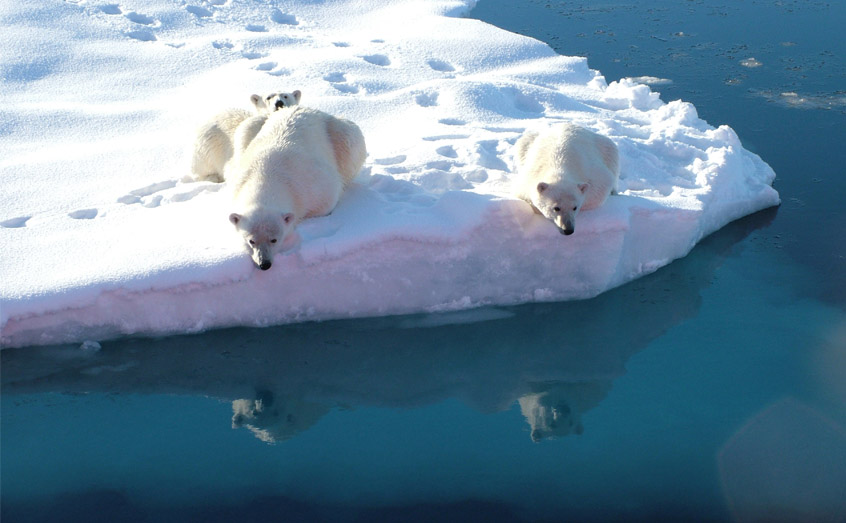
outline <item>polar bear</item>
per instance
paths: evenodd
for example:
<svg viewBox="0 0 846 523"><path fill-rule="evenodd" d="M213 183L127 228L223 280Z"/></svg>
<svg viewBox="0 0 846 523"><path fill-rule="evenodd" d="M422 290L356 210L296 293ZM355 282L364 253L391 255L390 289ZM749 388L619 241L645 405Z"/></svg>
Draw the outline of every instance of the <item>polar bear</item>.
<svg viewBox="0 0 846 523"><path fill-rule="evenodd" d="M232 420L232 428L236 429L245 426L254 433L257 438L268 443L274 443L286 440L311 427L331 409L327 406L294 397L286 397L267 390L259 390L256 394L256 400L240 399L232 402L233 415Z"/></svg>
<svg viewBox="0 0 846 523"><path fill-rule="evenodd" d="M531 438L536 443L543 439L583 433L584 429L581 419L582 414L595 407L606 397L612 386L611 380L599 380L579 383L568 383L564 382L538 385L534 388L538 391L518 398L519 406L531 429Z"/></svg>
<svg viewBox="0 0 846 523"><path fill-rule="evenodd" d="M365 140L361 131L354 123L311 108L297 106L291 109L277 111L268 116L255 137L243 150L237 152L226 169L226 178L232 182L233 208L229 219L241 236L256 265L264 271L270 268L275 254L286 246L298 222L305 218L329 214L335 207L344 189L360 171L366 156Z"/></svg>
<svg viewBox="0 0 846 523"><path fill-rule="evenodd" d="M256 94L251 95L250 99L255 108L257 114L264 113L270 113L276 110L286 107L291 107L299 105L301 97L301 91L297 90L290 93L273 93L263 96Z"/></svg>
<svg viewBox="0 0 846 523"><path fill-rule="evenodd" d="M235 151L234 141L236 132L243 122L257 115L267 115L279 109L298 105L301 98L301 92L297 89L291 93L274 93L264 96L253 94L250 98L254 108L253 112L242 109L228 109L217 114L198 128L194 144L191 165L192 178L197 181L206 180L216 182L222 182L224 178L224 167ZM250 128L253 132L242 132L240 139L245 141L255 136L263 120L254 120Z"/></svg>
<svg viewBox="0 0 846 523"><path fill-rule="evenodd" d="M616 145L609 139L577 125L567 123L541 132L527 132L517 141L515 157L518 174L515 181L514 191L516 196L530 203L534 210L554 222L562 234L569 235L575 231L576 217L580 211L596 208L604 202L609 194L615 194L619 177L619 155Z"/></svg>

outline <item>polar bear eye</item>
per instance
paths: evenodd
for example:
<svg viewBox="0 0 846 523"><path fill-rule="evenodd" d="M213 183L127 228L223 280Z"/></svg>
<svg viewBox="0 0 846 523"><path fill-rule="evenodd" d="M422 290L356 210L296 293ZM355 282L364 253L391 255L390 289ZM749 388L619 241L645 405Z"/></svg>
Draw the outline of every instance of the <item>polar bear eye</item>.
<svg viewBox="0 0 846 523"><path fill-rule="evenodd" d="M574 206L573 209L573 211L577 211L578 207L579 206Z"/></svg>
<svg viewBox="0 0 846 523"><path fill-rule="evenodd" d="M255 245L255 241L251 239L249 240L248 241L250 245Z"/></svg>
<svg viewBox="0 0 846 523"><path fill-rule="evenodd" d="M271 238L270 243L274 244L277 243L277 239L272 239Z"/></svg>
<svg viewBox="0 0 846 523"><path fill-rule="evenodd" d="M552 209L556 212L560 212L561 210L561 208L557 206Z"/></svg>

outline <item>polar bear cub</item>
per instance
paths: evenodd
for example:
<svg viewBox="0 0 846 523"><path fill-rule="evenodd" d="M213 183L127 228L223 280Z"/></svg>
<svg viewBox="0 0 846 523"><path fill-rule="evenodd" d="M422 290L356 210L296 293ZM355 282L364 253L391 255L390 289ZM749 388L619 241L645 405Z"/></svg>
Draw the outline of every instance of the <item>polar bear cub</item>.
<svg viewBox="0 0 846 523"><path fill-rule="evenodd" d="M576 217L581 210L590 210L603 204L609 194L615 194L619 177L619 155L616 145L608 138L576 125L568 123L539 132L526 132L515 145L516 151L515 157L518 174L515 181L514 191L516 196L530 203L535 210L553 222L562 234L569 235L575 231Z"/></svg>
<svg viewBox="0 0 846 523"><path fill-rule="evenodd" d="M263 96L256 94L251 95L250 99L254 106L257 114L266 113L270 113L276 110L286 107L293 107L300 103L302 91L296 90L291 93L273 93Z"/></svg>
<svg viewBox="0 0 846 523"><path fill-rule="evenodd" d="M221 183L224 179L224 166L233 155L235 149L234 142L236 132L241 124L255 115L267 115L281 108L298 105L301 98L301 92L297 90L290 93L274 93L264 96L253 94L250 98L254 108L254 112L242 109L228 109L217 114L197 129L191 164L191 170L194 180L198 181L205 180ZM242 140L252 136L248 133L244 133ZM256 131L251 134L255 136Z"/></svg>
<svg viewBox="0 0 846 523"><path fill-rule="evenodd" d="M354 123L311 108L298 106L290 110L278 111L268 116L256 135L243 150L237 151L226 172L227 179L232 183L233 208L229 219L241 236L256 265L263 270L270 269L275 254L288 244L298 222L305 218L329 214L335 207L344 189L359 172L367 155L362 131Z"/></svg>

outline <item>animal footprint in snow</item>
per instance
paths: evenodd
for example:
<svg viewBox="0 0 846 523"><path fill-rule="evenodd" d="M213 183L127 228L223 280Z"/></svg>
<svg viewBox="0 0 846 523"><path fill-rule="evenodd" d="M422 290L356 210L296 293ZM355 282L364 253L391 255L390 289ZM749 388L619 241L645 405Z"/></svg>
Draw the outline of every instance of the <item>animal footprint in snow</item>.
<svg viewBox="0 0 846 523"><path fill-rule="evenodd" d="M331 83L341 83L346 82L346 78L344 74L340 72L334 72L328 74L323 77L324 80Z"/></svg>
<svg viewBox="0 0 846 523"><path fill-rule="evenodd" d="M141 188L130 191L127 195L118 198L117 202L129 205L134 204L140 204L144 207L150 208L157 207L163 204L188 201L200 194L206 192L216 192L221 189L222 184L216 183L195 183L181 184L174 180L160 181Z"/></svg>
<svg viewBox="0 0 846 523"><path fill-rule="evenodd" d="M122 10L120 8L117 4L107 4L100 7L101 12L111 15L117 15L122 14Z"/></svg>
<svg viewBox="0 0 846 523"><path fill-rule="evenodd" d="M372 55L367 55L360 57L364 60L369 63L380 66L388 66L391 64L391 60L386 55L378 54L374 54Z"/></svg>
<svg viewBox="0 0 846 523"><path fill-rule="evenodd" d="M451 126L461 126L466 125L467 122L460 119L452 118L446 118L438 120L438 123Z"/></svg>
<svg viewBox="0 0 846 523"><path fill-rule="evenodd" d="M458 157L457 153L453 146L449 145L440 147L435 150L440 155L449 158L453 158L453 159Z"/></svg>
<svg viewBox="0 0 846 523"><path fill-rule="evenodd" d="M156 21L155 19L147 15L142 14L135 12L130 12L125 14L126 18L135 23L143 25L153 25Z"/></svg>
<svg viewBox="0 0 846 523"><path fill-rule="evenodd" d="M140 41L144 41L148 42L157 40L155 36L152 32L144 30L137 30L135 31L130 31L126 33L126 36Z"/></svg>
<svg viewBox="0 0 846 523"><path fill-rule="evenodd" d="M445 61L436 59L431 59L427 61L427 63L431 69L441 72L452 72L456 69L449 63Z"/></svg>
<svg viewBox="0 0 846 523"><path fill-rule="evenodd" d="M429 92L419 93L415 95L415 101L419 106L424 107L430 107L438 105L438 93L433 91Z"/></svg>
<svg viewBox="0 0 846 523"><path fill-rule="evenodd" d="M425 136L422 139L425 141L431 141L454 140L460 140L470 138L470 135L462 134L445 134L441 135Z"/></svg>
<svg viewBox="0 0 846 523"><path fill-rule="evenodd" d="M392 157L382 158L373 160L373 163L380 165L394 165L406 161L407 157L406 155L398 155Z"/></svg>
<svg viewBox="0 0 846 523"><path fill-rule="evenodd" d="M349 84L333 84L334 87L339 91L350 94L358 94L359 90L358 86L353 85Z"/></svg>
<svg viewBox="0 0 846 523"><path fill-rule="evenodd" d="M25 227L27 222L32 216L22 216L13 218L0 222L0 227L5 228L20 228Z"/></svg>
<svg viewBox="0 0 846 523"><path fill-rule="evenodd" d="M203 18L212 16L212 12L204 7L190 5L185 7L186 11L193 14L199 18Z"/></svg>
<svg viewBox="0 0 846 523"><path fill-rule="evenodd" d="M181 202L190 200L204 192L216 192L223 188L221 184L212 183L214 184L202 185L194 187L187 191L173 194L169 199L170 202Z"/></svg>
<svg viewBox="0 0 846 523"><path fill-rule="evenodd" d="M428 169L440 170L445 172L450 171L455 167L459 167L465 164L451 162L447 160L437 160L435 161L431 161L425 164L425 167Z"/></svg>
<svg viewBox="0 0 846 523"><path fill-rule="evenodd" d="M68 215L70 218L79 220L86 219L91 219L95 218L98 214L98 209L83 209L70 212Z"/></svg>
<svg viewBox="0 0 846 523"><path fill-rule="evenodd" d="M275 9L271 15L270 20L279 24L286 25L298 25L299 23L295 16L288 14L284 13L277 9Z"/></svg>
<svg viewBox="0 0 846 523"><path fill-rule="evenodd" d="M324 76L323 79L328 82L339 91L344 93L355 94L359 92L359 87L355 85L346 83L346 78L344 73L338 72L333 72Z"/></svg>
<svg viewBox="0 0 846 523"><path fill-rule="evenodd" d="M160 181L141 188L130 191L128 194L121 197L116 200L120 203L129 204L140 203L143 198L153 195L156 193L172 188L176 186L177 182L172 180Z"/></svg>
<svg viewBox="0 0 846 523"><path fill-rule="evenodd" d="M476 163L483 168L494 169L504 171L509 171L508 166L500 157L500 142L497 140L485 140L477 143L475 152L477 156ZM502 148L507 149L507 141Z"/></svg>
<svg viewBox="0 0 846 523"><path fill-rule="evenodd" d="M263 58L267 56L267 53L255 51L242 50L241 53L242 56L247 59L252 60Z"/></svg>
<svg viewBox="0 0 846 523"><path fill-rule="evenodd" d="M384 166L384 172L392 174L401 174L409 172L409 169L403 166L398 165L406 161L407 157L406 155L398 155L396 156L376 159L372 160L375 165Z"/></svg>

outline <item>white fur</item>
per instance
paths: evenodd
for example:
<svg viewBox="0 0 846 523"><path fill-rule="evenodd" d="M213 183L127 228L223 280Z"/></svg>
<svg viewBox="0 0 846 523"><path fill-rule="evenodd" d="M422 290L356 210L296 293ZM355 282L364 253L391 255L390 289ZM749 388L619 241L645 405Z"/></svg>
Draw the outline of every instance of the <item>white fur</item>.
<svg viewBox="0 0 846 523"><path fill-rule="evenodd" d="M249 111L242 109L229 109L216 115L197 129L191 165L191 171L194 179L198 181L206 180L216 182L222 182L224 166L234 153L233 138L239 125L253 114Z"/></svg>
<svg viewBox="0 0 846 523"><path fill-rule="evenodd" d="M229 109L217 114L197 129L191 165L191 171L194 179L198 181L206 180L216 182L224 182L224 171L226 163L231 159L235 151L241 148L236 142L236 138L240 141L241 146L245 146L257 133L264 121L263 119L256 119L255 116L265 116L281 108L297 106L301 98L301 92L298 90L291 93L274 93L264 96L253 94L250 98L254 109L253 113L243 109ZM241 124L247 121L251 124L236 137Z"/></svg>
<svg viewBox="0 0 846 523"><path fill-rule="evenodd" d="M273 257L287 242L299 221L305 218L329 214L337 204L343 190L359 172L366 156L364 138L359 128L353 123L311 108L297 107L291 109L281 110L268 115L255 136L242 150L238 151L226 169L226 178L232 183L233 205L230 220L242 236L256 264L264 270L270 267Z"/></svg>
<svg viewBox="0 0 846 523"><path fill-rule="evenodd" d="M616 193L617 182L619 178L619 157L616 145L608 138L576 125L566 123L546 130L540 133L530 132L524 134L516 144L515 158L518 172L514 186L515 195L531 204L536 211L553 221L563 234L574 233L576 217L581 210L593 209L603 204L608 195Z"/></svg>

